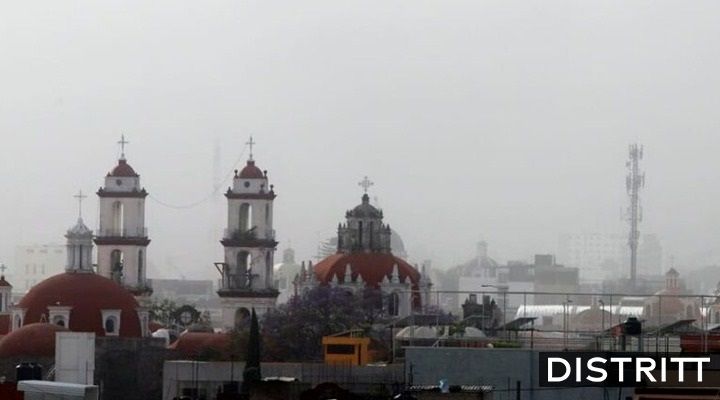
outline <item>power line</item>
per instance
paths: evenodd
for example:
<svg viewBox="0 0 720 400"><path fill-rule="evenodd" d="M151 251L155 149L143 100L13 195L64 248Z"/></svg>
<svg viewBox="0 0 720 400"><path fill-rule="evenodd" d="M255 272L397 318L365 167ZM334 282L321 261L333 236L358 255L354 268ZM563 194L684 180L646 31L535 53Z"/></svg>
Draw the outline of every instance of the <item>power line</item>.
<svg viewBox="0 0 720 400"><path fill-rule="evenodd" d="M221 189L231 176L232 177L238 166L242 162L246 149L244 147L240 154L227 174L224 176L220 182L216 182L213 186L213 190L206 196L194 202L186 204L172 204L161 200L152 195L149 194L148 197L157 203L165 207L175 209L189 209L198 206L214 197Z"/></svg>

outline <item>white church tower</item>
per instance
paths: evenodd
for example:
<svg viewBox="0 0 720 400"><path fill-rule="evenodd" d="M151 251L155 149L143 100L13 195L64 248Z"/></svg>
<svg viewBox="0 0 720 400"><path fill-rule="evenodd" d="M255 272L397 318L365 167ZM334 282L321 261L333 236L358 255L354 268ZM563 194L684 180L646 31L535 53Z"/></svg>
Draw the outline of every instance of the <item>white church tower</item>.
<svg viewBox="0 0 720 400"><path fill-rule="evenodd" d="M152 290L146 279L147 260L147 247L150 242L145 225L145 199L148 194L141 186L139 176L127 162L124 153L124 146L128 143L123 136L119 143L122 149L121 156L113 170L106 175L104 186L97 191L99 199L99 226L95 240L98 256L98 273L117 282L138 296L145 296L151 294Z"/></svg>
<svg viewBox="0 0 720 400"><path fill-rule="evenodd" d="M84 223L82 216L82 200L87 197L81 191L73 197L78 198L79 207L79 214L77 222L73 227L68 230L65 236L67 240L66 244L67 248L66 255L67 255L66 272L93 273L92 257L93 247L93 232Z"/></svg>
<svg viewBox="0 0 720 400"><path fill-rule="evenodd" d="M273 263L274 252L277 245L273 228L273 201L276 196L273 189L273 185L269 185L267 171L260 170L255 164L252 154L253 141L251 136L249 143L250 153L246 166L240 171L236 171L233 181L233 186L224 194L228 200L228 210L227 227L221 242L224 247L224 262L215 264L222 276L222 283L218 295L222 298L224 327L232 327L241 322L250 315L251 308L255 308L258 314L262 314L275 306L278 292L274 286L273 271Z"/></svg>

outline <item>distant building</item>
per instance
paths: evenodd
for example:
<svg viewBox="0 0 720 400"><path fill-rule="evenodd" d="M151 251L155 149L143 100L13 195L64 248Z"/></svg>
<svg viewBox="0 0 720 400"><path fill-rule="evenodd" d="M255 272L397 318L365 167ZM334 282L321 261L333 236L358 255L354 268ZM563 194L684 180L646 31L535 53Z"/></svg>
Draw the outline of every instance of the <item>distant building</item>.
<svg viewBox="0 0 720 400"><path fill-rule="evenodd" d="M599 283L607 279L612 279L629 274L629 265L630 259L627 234L616 233L574 233L561 235L559 239L558 254L558 261L567 266L579 268L581 281ZM663 252L658 236L654 234L644 234L641 239L638 249L638 271L640 275L651 276L661 276L663 272Z"/></svg>
<svg viewBox="0 0 720 400"><path fill-rule="evenodd" d="M214 292L213 280L197 280L175 279L150 279L153 290L153 298L174 300L176 304L186 304L203 305L212 300L216 300L217 296Z"/></svg>
<svg viewBox="0 0 720 400"><path fill-rule="evenodd" d="M536 255L533 264L515 261L511 261L502 266L487 262L476 270L473 275L460 275L458 279L458 291L463 292L474 292L493 293L500 307L510 312L525 304L556 304L566 300L564 295L538 295L531 293L506 293L510 292L540 292L569 293L576 292L579 286L578 269L556 264L554 255ZM460 306L465 303L468 295L463 294L457 298Z"/></svg>
<svg viewBox="0 0 720 400"><path fill-rule="evenodd" d="M300 273L301 267L295 260L295 253L292 248L288 248L283 251L283 258L282 262L275 265L274 270L275 286L279 292L277 302L281 304L287 302L294 293L294 278Z"/></svg>
<svg viewBox="0 0 720 400"><path fill-rule="evenodd" d="M15 250L15 267L8 270L8 279L11 279L15 285L14 290L20 292L26 292L39 282L54 275L64 272L66 261L66 246L59 244L41 244L37 245L25 245L17 246Z"/></svg>

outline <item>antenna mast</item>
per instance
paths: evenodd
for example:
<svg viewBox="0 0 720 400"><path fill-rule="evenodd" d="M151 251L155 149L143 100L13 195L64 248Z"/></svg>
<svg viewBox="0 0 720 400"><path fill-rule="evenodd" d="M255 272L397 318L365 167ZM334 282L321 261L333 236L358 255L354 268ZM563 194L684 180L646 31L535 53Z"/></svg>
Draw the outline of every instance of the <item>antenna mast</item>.
<svg viewBox="0 0 720 400"><path fill-rule="evenodd" d="M637 254L639 239L639 232L638 228L639 224L642 220L642 212L639 194L640 189L644 187L645 181L645 173L641 172L639 164L643 157L643 146L635 143L629 146L629 158L626 164L628 170L628 174L626 178L626 186L627 192L630 198L630 204L627 213L627 219L630 225L630 230L628 240L631 258L630 263L630 282L632 289L636 288L637 276Z"/></svg>

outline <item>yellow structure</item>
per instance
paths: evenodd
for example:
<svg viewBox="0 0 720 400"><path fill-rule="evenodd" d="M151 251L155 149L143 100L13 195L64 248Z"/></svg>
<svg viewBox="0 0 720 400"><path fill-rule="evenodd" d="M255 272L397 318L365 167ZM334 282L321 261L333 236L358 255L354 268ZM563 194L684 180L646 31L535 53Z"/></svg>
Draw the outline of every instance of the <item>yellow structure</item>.
<svg viewBox="0 0 720 400"><path fill-rule="evenodd" d="M347 332L336 335L323 337L322 341L325 364L338 364L359 366L368 364L371 360L369 358L369 352L370 338L354 336L352 332Z"/></svg>

